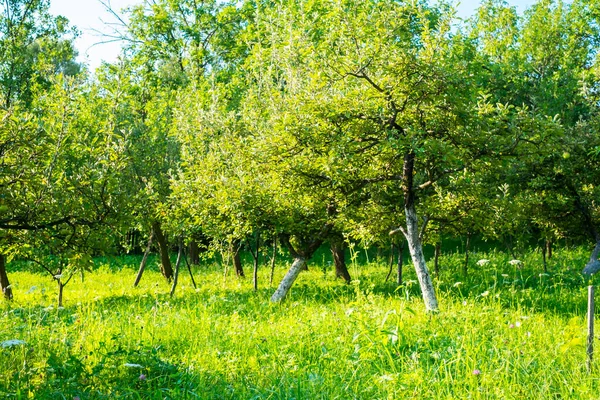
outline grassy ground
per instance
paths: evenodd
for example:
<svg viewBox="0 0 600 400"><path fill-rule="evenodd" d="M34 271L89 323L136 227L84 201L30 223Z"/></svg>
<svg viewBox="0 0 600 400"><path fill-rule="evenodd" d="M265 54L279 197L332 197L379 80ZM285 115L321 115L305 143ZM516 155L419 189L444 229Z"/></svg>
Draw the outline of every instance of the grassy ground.
<svg viewBox="0 0 600 400"><path fill-rule="evenodd" d="M468 279L460 275L462 255L456 253L442 258L443 273L436 281L442 312L438 315L426 315L410 265L406 269L406 283L399 287L384 280L387 270L385 262L365 261L349 266L355 282L348 286L334 279L326 258L318 255L309 272L301 274L287 301L279 305L271 304L266 267L261 270L261 290L253 292L251 279L225 278L219 265L205 265L195 271L199 289L194 290L187 274L182 275L175 297L168 298L169 286L154 269L146 273L139 288L132 288L137 258L109 260L81 282L78 276L65 288L65 308L55 308L56 285L46 276L24 271L11 273L16 299L0 305L0 342L20 338L27 343L0 349L0 398L78 399L395 399L408 398L431 399L554 399L600 399L600 364L590 374L585 369L586 305L586 282L578 273L588 256L582 249L557 251L549 264L549 274L542 274L540 253L524 255L521 266L511 265L503 253L474 254ZM277 267L276 282L286 272L283 264ZM476 266L475 261L485 258L491 261L484 266Z"/></svg>

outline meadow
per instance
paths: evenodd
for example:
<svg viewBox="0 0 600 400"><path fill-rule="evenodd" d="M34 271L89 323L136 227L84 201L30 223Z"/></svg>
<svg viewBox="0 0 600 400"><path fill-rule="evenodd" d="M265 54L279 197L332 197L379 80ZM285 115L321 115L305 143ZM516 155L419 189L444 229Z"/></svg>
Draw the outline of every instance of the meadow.
<svg viewBox="0 0 600 400"><path fill-rule="evenodd" d="M252 279L225 275L219 262L205 262L193 270L198 285L196 290L184 270L174 297L169 297L170 286L153 267L146 272L138 288L132 286L139 258L129 257L97 260L98 267L81 281L78 275L65 289L64 308L56 308L56 284L49 277L26 269L10 273L16 299L0 304L0 342L16 339L25 343L0 347L0 398L13 399L425 399L600 399L600 364L587 372L585 354L587 282L579 272L589 256L586 248L557 249L544 274L539 251L524 255L517 266L503 252L474 253L468 278L461 275L464 254L454 253L441 257L442 274L435 279L442 312L426 314L410 264L405 266L405 283L400 286L386 280L387 260L355 256L349 267L354 280L349 286L336 279L326 253L316 255L282 304L271 304L268 299L275 288L269 285L266 265L260 271L259 291L252 290ZM288 266L282 258L276 268L275 283L282 277ZM478 259L490 260L484 265L476 265Z"/></svg>

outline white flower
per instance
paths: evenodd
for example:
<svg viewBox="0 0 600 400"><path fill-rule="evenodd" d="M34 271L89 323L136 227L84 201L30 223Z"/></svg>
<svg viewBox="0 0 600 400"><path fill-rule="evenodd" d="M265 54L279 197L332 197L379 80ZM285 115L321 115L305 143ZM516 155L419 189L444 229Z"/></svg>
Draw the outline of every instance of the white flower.
<svg viewBox="0 0 600 400"><path fill-rule="evenodd" d="M476 262L478 263L475 263L479 266L483 266L489 263L491 261L487 259L482 259Z"/></svg>
<svg viewBox="0 0 600 400"><path fill-rule="evenodd" d="M458 286L462 285L462 282L457 282L453 284L453 287L460 287Z"/></svg>
<svg viewBox="0 0 600 400"><path fill-rule="evenodd" d="M23 345L27 344L26 343L25 341L17 339L12 339L0 343L0 347L5 348L9 348L18 346Z"/></svg>
<svg viewBox="0 0 600 400"><path fill-rule="evenodd" d="M130 368L144 368L143 366L139 364L129 363L125 363L124 366Z"/></svg>
<svg viewBox="0 0 600 400"><path fill-rule="evenodd" d="M480 296L485 297L489 295L489 291L486 291L480 294L482 295Z"/></svg>
<svg viewBox="0 0 600 400"><path fill-rule="evenodd" d="M519 260L515 259L509 261L509 264L514 266L515 265L519 265L523 263Z"/></svg>

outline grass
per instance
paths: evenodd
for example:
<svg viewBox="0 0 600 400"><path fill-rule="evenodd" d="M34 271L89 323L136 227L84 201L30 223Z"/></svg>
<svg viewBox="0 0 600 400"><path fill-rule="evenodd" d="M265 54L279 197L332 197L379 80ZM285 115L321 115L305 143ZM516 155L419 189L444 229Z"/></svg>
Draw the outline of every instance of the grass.
<svg viewBox="0 0 600 400"><path fill-rule="evenodd" d="M194 290L187 274L182 274L175 298L168 298L169 286L154 269L147 272L138 288L132 288L137 258L103 260L95 272L86 274L84 283L77 277L65 288L65 308L55 308L56 286L47 276L24 270L11 274L16 300L0 304L0 340L21 339L27 344L0 349L0 398L15 399L317 399L471 399L600 399L600 366L588 373L585 367L586 283L578 272L588 257L582 249L558 250L550 261L548 274L541 274L541 257L533 252L522 257L522 268L508 264L509 258L501 252L471 254L470 277L460 276L463 255L456 253L442 257L442 275L435 280L442 311L438 316L425 313L414 276L407 265L406 283L399 287L383 280L387 272L386 262L358 260L349 268L355 280L350 286L334 279L325 256L317 256L309 271L302 274L284 304L271 304L268 299L273 290L267 283L267 268L263 266L259 291L253 292L251 280L227 276L216 262L195 270L198 289ZM285 274L286 265L278 265L275 282ZM484 266L476 266L475 261L484 258L491 261Z"/></svg>

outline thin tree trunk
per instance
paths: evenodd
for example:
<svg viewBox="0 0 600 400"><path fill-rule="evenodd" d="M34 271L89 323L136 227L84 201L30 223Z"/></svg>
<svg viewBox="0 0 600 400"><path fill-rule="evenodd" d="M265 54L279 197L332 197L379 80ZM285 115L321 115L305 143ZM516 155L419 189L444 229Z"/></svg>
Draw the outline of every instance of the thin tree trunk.
<svg viewBox="0 0 600 400"><path fill-rule="evenodd" d="M403 240L401 244L398 248L397 272L397 285L399 286L403 284L403 256L405 245L404 241Z"/></svg>
<svg viewBox="0 0 600 400"><path fill-rule="evenodd" d="M543 265L544 273L547 273L547 247L544 245L541 250L542 254L543 261ZM545 245L547 243L546 241Z"/></svg>
<svg viewBox="0 0 600 400"><path fill-rule="evenodd" d="M404 204L406 220L406 228L405 235L408 243L409 249L421 289L424 302L427 311L437 312L439 309L438 303L431 277L428 270L423 252L418 223L418 217L415 206L415 192L413 182L415 155L412 151L405 154L403 169L403 189L405 200Z"/></svg>
<svg viewBox="0 0 600 400"><path fill-rule="evenodd" d="M274 294L272 295L271 300L273 302L279 302L283 300L286 296L289 290L295 281L302 270L306 261L304 257L297 255L294 260L290 269L286 274Z"/></svg>
<svg viewBox="0 0 600 400"><path fill-rule="evenodd" d="M435 247L434 262L434 266L435 276L439 278L440 273L439 262L439 258L441 254L441 240L437 242L436 241Z"/></svg>
<svg viewBox="0 0 600 400"><path fill-rule="evenodd" d="M463 276L466 278L468 275L468 266L469 258L470 244L471 234L467 233L466 237L465 250L465 259L463 269Z"/></svg>
<svg viewBox="0 0 600 400"><path fill-rule="evenodd" d="M57 280L58 286L58 290L59 288L58 295L58 307L63 307L63 298L64 286L65 286L61 281L60 279Z"/></svg>
<svg viewBox="0 0 600 400"><path fill-rule="evenodd" d="M140 265L135 281L133 287L137 287L140 281L144 271L147 263L147 259L150 252L153 238L153 233L152 231L148 240L147 246L142 259Z"/></svg>
<svg viewBox="0 0 600 400"><path fill-rule="evenodd" d="M173 271L169 256L169 250L165 235L164 234L159 223L155 221L152 225L153 231L158 243L160 252L161 260L161 272L165 278L170 282L173 277Z"/></svg>
<svg viewBox="0 0 600 400"><path fill-rule="evenodd" d="M347 268L345 260L345 245L344 241L333 241L329 244L334 261L336 273L336 277L344 279L347 284L351 282L351 277Z"/></svg>
<svg viewBox="0 0 600 400"><path fill-rule="evenodd" d="M552 257L552 249L553 251L552 245L552 241L551 239L547 239L546 242L546 250L548 259L551 259Z"/></svg>
<svg viewBox="0 0 600 400"><path fill-rule="evenodd" d="M271 262L270 282L270 285L272 285L274 277L275 265L276 261L277 247L277 236L274 236L273 241L273 250Z"/></svg>
<svg viewBox="0 0 600 400"><path fill-rule="evenodd" d="M192 240L189 245L189 259L190 263L194 265L198 265L199 263L199 246L197 242L198 241Z"/></svg>
<svg viewBox="0 0 600 400"><path fill-rule="evenodd" d="M189 273L194 289L197 289L197 286L192 272L190 264L186 258L186 263L187 269Z"/></svg>
<svg viewBox="0 0 600 400"><path fill-rule="evenodd" d="M390 246L389 265L388 272L387 274L384 282L387 283L391 275L393 270L394 260L394 253L395 247L393 243Z"/></svg>
<svg viewBox="0 0 600 400"><path fill-rule="evenodd" d="M0 253L0 286L5 299L10 301L13 297L12 289L10 285L6 269L6 260L4 255Z"/></svg>
<svg viewBox="0 0 600 400"><path fill-rule="evenodd" d="M254 251L250 245L250 251L252 255L253 259L253 285L254 291L258 291L258 271L260 251L260 233L257 231L255 234L255 240L254 247L255 245Z"/></svg>
<svg viewBox="0 0 600 400"><path fill-rule="evenodd" d="M230 250L235 271L237 276L242 278L245 277L240 255L240 250L241 246L240 242L236 240L236 241L232 242L230 246Z"/></svg>
<svg viewBox="0 0 600 400"><path fill-rule="evenodd" d="M183 245L181 239L179 240L178 253L175 268L173 283L171 289L170 293L170 297L173 297L176 287L178 283L178 279L183 252Z"/></svg>

